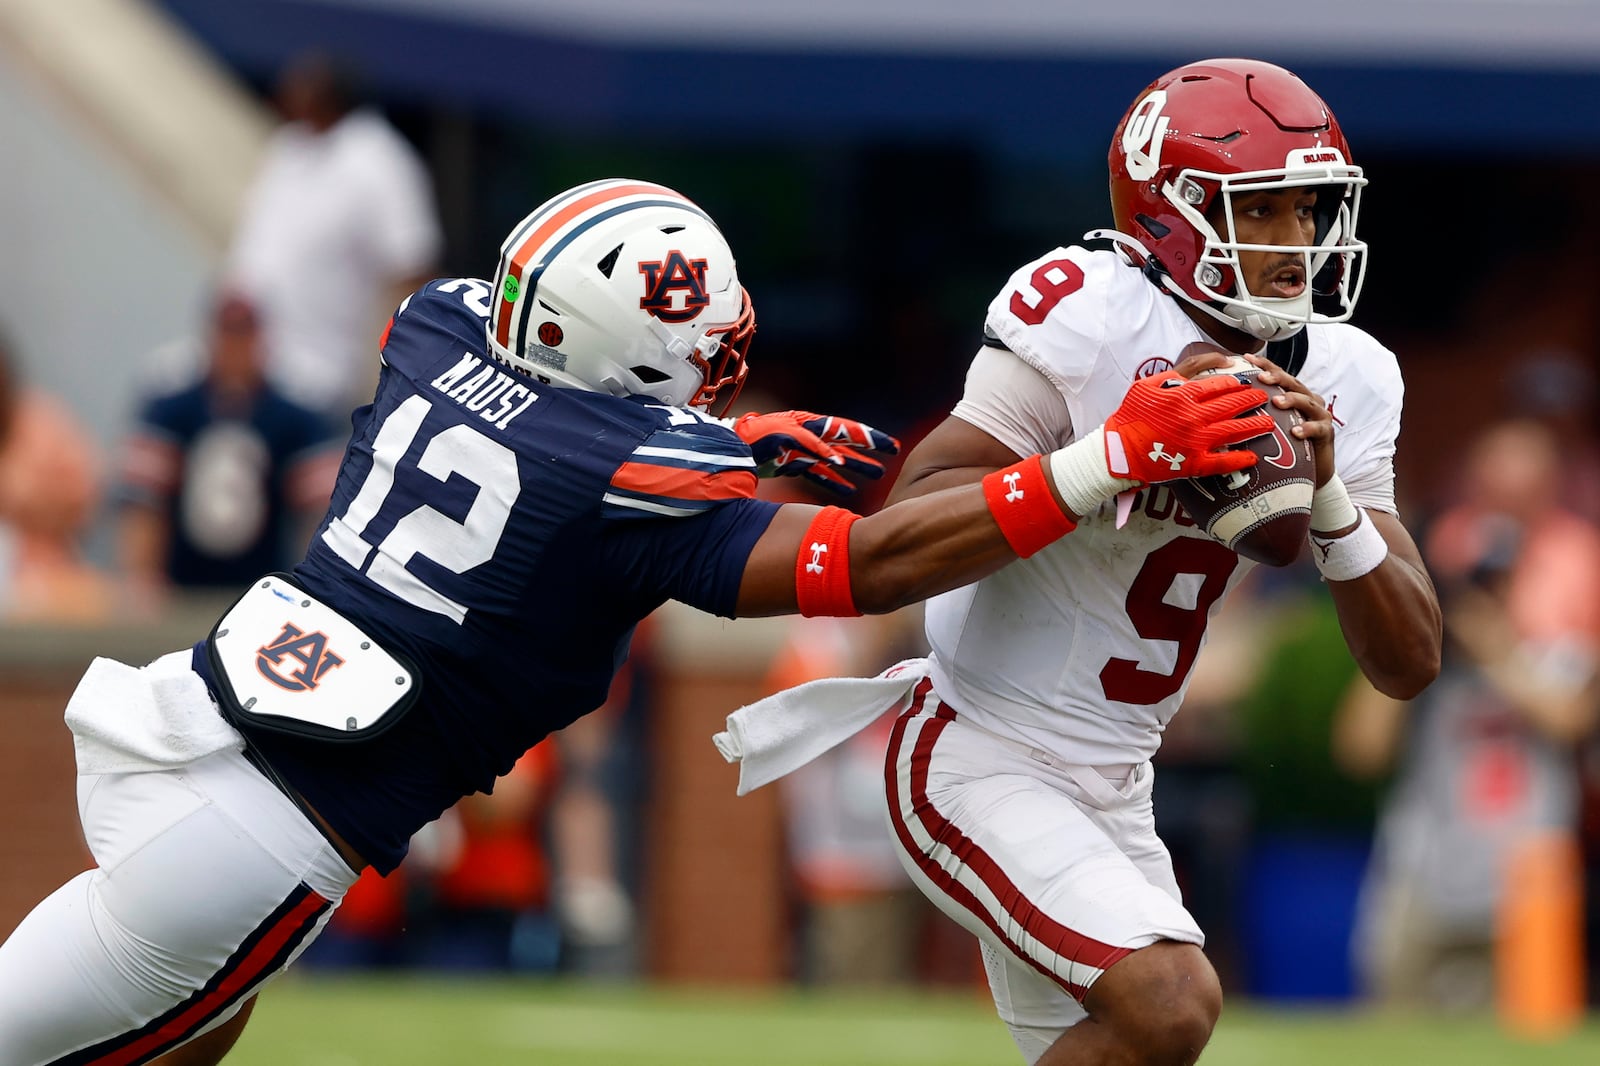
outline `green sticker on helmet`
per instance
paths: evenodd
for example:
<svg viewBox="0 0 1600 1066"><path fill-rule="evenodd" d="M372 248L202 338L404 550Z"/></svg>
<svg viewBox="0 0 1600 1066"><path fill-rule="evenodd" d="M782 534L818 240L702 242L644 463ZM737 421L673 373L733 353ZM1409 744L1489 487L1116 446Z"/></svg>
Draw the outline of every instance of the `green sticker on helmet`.
<svg viewBox="0 0 1600 1066"><path fill-rule="evenodd" d="M517 277L507 275L503 284L503 300L507 302L515 302L519 293L520 287Z"/></svg>

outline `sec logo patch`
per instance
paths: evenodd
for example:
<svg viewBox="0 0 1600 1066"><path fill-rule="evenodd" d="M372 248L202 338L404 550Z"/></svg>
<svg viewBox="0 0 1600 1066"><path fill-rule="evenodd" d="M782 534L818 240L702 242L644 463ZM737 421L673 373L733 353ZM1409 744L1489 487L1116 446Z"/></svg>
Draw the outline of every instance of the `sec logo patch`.
<svg viewBox="0 0 1600 1066"><path fill-rule="evenodd" d="M540 325L537 332L538 339L544 346L552 348L559 346L564 338L564 333L560 326L554 322L548 321Z"/></svg>

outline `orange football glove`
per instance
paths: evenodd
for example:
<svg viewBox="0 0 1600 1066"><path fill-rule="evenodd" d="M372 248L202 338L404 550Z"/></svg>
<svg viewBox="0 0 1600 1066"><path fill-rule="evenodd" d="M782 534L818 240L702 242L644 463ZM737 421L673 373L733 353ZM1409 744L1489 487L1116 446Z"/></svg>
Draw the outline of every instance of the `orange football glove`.
<svg viewBox="0 0 1600 1066"><path fill-rule="evenodd" d="M1267 403L1265 392L1229 374L1187 379L1174 370L1134 381L1117 410L1104 423L1106 470L1113 476L1147 484L1231 472L1253 465L1257 457L1249 450L1227 451L1219 450L1272 431L1272 417L1264 411L1245 417L1240 416Z"/></svg>
<svg viewBox="0 0 1600 1066"><path fill-rule="evenodd" d="M856 420L798 411L761 414L752 413L741 416L731 425L735 433L748 444L763 476L802 476L839 494L854 493L858 486L840 471L871 479L881 478L885 470L877 455L891 456L899 452L899 442L893 437Z"/></svg>

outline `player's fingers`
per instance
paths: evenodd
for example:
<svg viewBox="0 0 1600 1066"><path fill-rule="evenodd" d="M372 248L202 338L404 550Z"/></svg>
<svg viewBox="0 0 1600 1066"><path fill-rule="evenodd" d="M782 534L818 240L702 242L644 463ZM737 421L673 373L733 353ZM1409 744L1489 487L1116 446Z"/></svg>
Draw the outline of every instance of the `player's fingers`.
<svg viewBox="0 0 1600 1066"><path fill-rule="evenodd" d="M1273 427L1273 421L1270 415L1264 413L1244 418L1236 418L1214 423L1207 435L1208 441L1212 447L1228 444L1237 444L1271 432Z"/></svg>
<svg viewBox="0 0 1600 1066"><path fill-rule="evenodd" d="M1260 383L1277 385L1290 395L1302 395L1315 398L1320 403L1320 399L1306 386L1295 377L1280 368L1273 367L1269 370L1263 370L1256 378Z"/></svg>
<svg viewBox="0 0 1600 1066"><path fill-rule="evenodd" d="M785 434L785 444L789 449L804 453L816 460L824 462L832 461L838 453L836 449L824 441L815 434L802 426L797 425Z"/></svg>
<svg viewBox="0 0 1600 1066"><path fill-rule="evenodd" d="M869 450L875 453L891 456L899 453L901 446L900 441L892 435L861 423L861 428L865 431L869 444Z"/></svg>
<svg viewBox="0 0 1600 1066"><path fill-rule="evenodd" d="M1332 440L1334 436L1334 428L1331 420L1325 419L1321 420L1305 419L1298 425L1292 428L1292 432L1295 437L1314 441Z"/></svg>
<svg viewBox="0 0 1600 1066"><path fill-rule="evenodd" d="M845 470L856 475L872 479L877 479L883 476L885 469L881 462L864 453L855 452L842 448L836 453L838 464Z"/></svg>
<svg viewBox="0 0 1600 1066"><path fill-rule="evenodd" d="M1325 419L1330 417L1326 407L1315 394L1303 393L1283 393L1272 396L1273 405L1281 409L1297 409L1306 419Z"/></svg>
<svg viewBox="0 0 1600 1066"><path fill-rule="evenodd" d="M1263 406L1268 402L1267 394L1262 390L1249 386L1244 386L1239 389L1220 392L1202 399L1199 406L1206 417L1213 419L1229 419Z"/></svg>
<svg viewBox="0 0 1600 1066"><path fill-rule="evenodd" d="M813 482L837 494L844 495L851 494L857 491L857 486L828 463L820 462L809 465L801 471L801 475Z"/></svg>
<svg viewBox="0 0 1600 1066"><path fill-rule="evenodd" d="M1217 350L1200 350L1189 354L1181 355L1172 371L1181 376L1193 379L1196 375L1207 370L1225 368L1231 361L1232 357ZM1197 343L1189 347L1204 347Z"/></svg>
<svg viewBox="0 0 1600 1066"><path fill-rule="evenodd" d="M803 425L829 444L840 449L875 452L888 455L898 454L900 444L896 438L859 421L831 416L810 415L804 419Z"/></svg>
<svg viewBox="0 0 1600 1066"><path fill-rule="evenodd" d="M1208 476L1227 473L1245 469L1253 465L1258 461L1258 457L1254 452L1247 449L1209 452L1196 458L1195 462L1197 470L1194 476Z"/></svg>

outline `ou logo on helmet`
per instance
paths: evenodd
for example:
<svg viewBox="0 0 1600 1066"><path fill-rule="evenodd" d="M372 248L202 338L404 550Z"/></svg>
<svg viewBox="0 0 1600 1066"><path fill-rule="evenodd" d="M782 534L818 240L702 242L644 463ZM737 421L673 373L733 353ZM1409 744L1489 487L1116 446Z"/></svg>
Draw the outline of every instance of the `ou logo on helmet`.
<svg viewBox="0 0 1600 1066"><path fill-rule="evenodd" d="M1125 158L1125 166L1131 177L1137 181L1146 181L1153 177L1159 168L1161 146L1169 124L1169 119L1161 114L1167 100L1166 90L1157 90L1152 92L1137 105L1129 117L1121 138L1121 145Z"/></svg>

